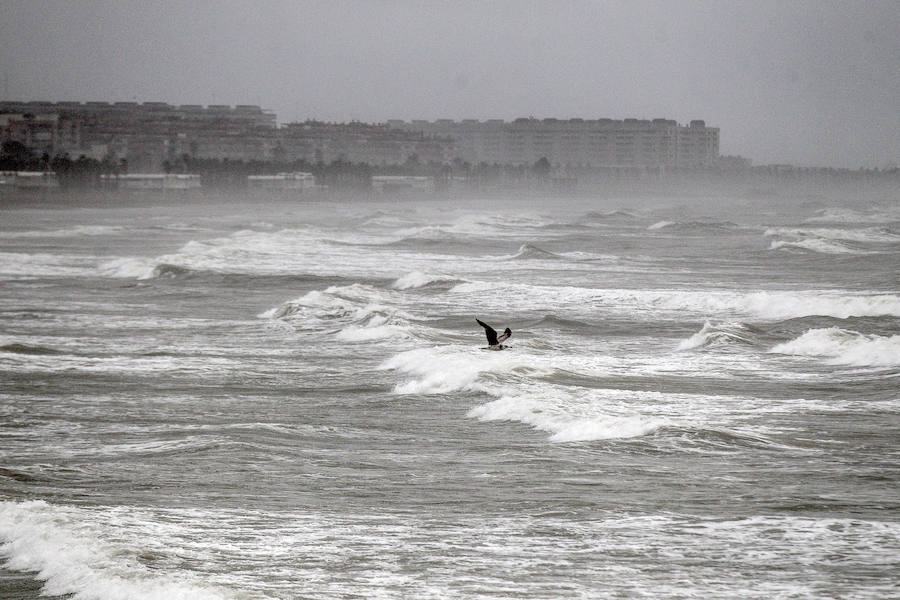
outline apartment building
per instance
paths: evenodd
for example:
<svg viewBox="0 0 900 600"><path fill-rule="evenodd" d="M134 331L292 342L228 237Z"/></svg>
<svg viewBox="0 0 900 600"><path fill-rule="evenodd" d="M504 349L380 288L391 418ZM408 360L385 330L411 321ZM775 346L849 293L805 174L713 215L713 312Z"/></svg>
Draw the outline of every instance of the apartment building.
<svg viewBox="0 0 900 600"><path fill-rule="evenodd" d="M687 127L668 119L641 120L637 119L614 120L610 119L544 119L522 118L509 122L498 120L461 120L412 121L390 120L386 124L394 129L450 138L454 141L452 156L471 163L529 165L545 157L554 165L565 167L616 167L699 166L712 164L719 156L719 128L706 127L705 121L692 121Z"/></svg>

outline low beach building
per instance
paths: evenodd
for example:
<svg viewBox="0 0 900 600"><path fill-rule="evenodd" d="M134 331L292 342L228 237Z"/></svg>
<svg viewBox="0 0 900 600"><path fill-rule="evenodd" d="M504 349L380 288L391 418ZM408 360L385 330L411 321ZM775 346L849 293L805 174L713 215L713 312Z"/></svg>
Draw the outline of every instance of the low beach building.
<svg viewBox="0 0 900 600"><path fill-rule="evenodd" d="M201 176L196 174L176 174L154 173L136 174L110 175L102 175L101 180L112 187L125 190L158 190L158 191L199 189L201 185Z"/></svg>
<svg viewBox="0 0 900 600"><path fill-rule="evenodd" d="M258 190L293 191L301 192L305 190L310 190L316 188L316 183L314 175L308 172L295 172L291 173L280 173L273 175L252 175L247 177L247 184L249 189Z"/></svg>

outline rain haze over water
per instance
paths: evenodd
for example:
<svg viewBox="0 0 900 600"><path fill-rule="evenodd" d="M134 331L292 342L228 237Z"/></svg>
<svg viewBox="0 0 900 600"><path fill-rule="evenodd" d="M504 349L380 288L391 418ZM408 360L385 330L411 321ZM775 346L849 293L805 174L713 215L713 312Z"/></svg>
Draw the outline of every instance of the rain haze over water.
<svg viewBox="0 0 900 600"><path fill-rule="evenodd" d="M746 156L761 164L784 163L806 166L882 168L900 155L899 111L900 11L894 1L840 2L527 2L296 2L292 1L157 3L89 0L66 3L8 0L0 6L2 95L6 100L163 101L175 104L254 104L273 109L283 122L305 120L382 122L389 119L592 118L702 119L722 129L722 154Z"/></svg>
<svg viewBox="0 0 900 600"><path fill-rule="evenodd" d="M878 599L900 596L900 450L900 190L841 182L803 191L788 186L759 193L743 182L667 189L657 180L650 189L631 186L468 188L441 193L290 194L216 188L164 193L97 190L0 191L0 598L276 600L354 598L829 598ZM0 11L6 98L251 103L276 109L280 121L546 117L703 119L722 130L722 152L766 162L877 168L897 160L898 12L896 3L636 3L347 3L175 4L6 2ZM512 335L504 351L489 351L477 318Z"/></svg>

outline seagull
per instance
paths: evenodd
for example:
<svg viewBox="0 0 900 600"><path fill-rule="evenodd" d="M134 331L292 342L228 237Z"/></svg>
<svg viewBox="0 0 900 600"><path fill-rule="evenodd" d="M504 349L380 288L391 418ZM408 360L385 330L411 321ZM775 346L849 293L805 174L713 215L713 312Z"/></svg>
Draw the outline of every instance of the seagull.
<svg viewBox="0 0 900 600"><path fill-rule="evenodd" d="M502 335L498 336L497 331L487 324L476 318L476 320L484 329L490 349L495 349L499 350L505 347L501 344L512 335L511 330L507 327Z"/></svg>

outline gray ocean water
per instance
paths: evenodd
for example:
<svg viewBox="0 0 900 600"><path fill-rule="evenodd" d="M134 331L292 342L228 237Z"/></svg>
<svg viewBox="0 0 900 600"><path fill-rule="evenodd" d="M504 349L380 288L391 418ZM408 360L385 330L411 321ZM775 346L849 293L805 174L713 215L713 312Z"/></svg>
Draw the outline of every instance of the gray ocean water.
<svg viewBox="0 0 900 600"><path fill-rule="evenodd" d="M0 208L0 558L0 598L65 595L94 600L413 598L900 598L900 207L896 199L707 198L385 202L196 202L94 207ZM489 352L475 317L514 332L507 351Z"/></svg>

